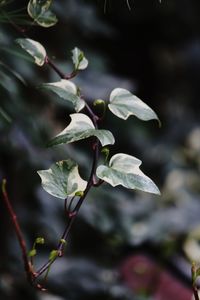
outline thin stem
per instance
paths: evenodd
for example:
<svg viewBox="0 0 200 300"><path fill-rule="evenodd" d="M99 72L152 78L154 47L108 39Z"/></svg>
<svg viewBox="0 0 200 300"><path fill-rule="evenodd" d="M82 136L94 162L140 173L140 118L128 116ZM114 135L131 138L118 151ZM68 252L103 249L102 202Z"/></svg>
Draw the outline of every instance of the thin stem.
<svg viewBox="0 0 200 300"><path fill-rule="evenodd" d="M32 272L31 266L27 255L27 249L26 244L24 238L22 234L22 231L18 222L17 217L13 209L7 193L6 186L6 180L4 179L2 184L2 188L3 198L5 204L11 218L12 223L20 246L22 252L22 256L26 273L27 275L27 277L30 281L30 279Z"/></svg>
<svg viewBox="0 0 200 300"><path fill-rule="evenodd" d="M46 56L45 61L45 63L51 67L57 74L61 79L65 79L67 80L71 79L77 75L77 73L78 72L74 71L70 74L68 75L64 73L53 63L48 56Z"/></svg>
<svg viewBox="0 0 200 300"><path fill-rule="evenodd" d="M64 245L62 241L63 240L67 240L70 232L70 230L76 218L80 208L82 204L88 193L93 185L93 175L94 175L97 163L96 157L97 159L96 149L98 148L96 145L96 148L94 152L93 161L90 175L87 186L82 197L81 196L73 211L69 216L69 219L65 229L59 243L57 247L58 255L54 260L55 261L58 257L62 257L64 253L63 248L64 250ZM52 260L48 260L36 273L37 274L35 278L36 279L44 273L49 267L52 263Z"/></svg>
<svg viewBox="0 0 200 300"><path fill-rule="evenodd" d="M198 291L198 287L197 289L196 285L194 285L192 286L194 297L195 300L200 300L199 298Z"/></svg>
<svg viewBox="0 0 200 300"><path fill-rule="evenodd" d="M96 138L93 144L93 160L90 174L88 182L85 190L83 195L79 198L78 202L72 212L68 214L69 219L61 238L59 242L57 247L58 255L53 259L49 259L37 272L33 272L27 256L26 245L22 235L21 230L19 226L15 215L9 200L6 193L5 188L3 189L4 199L14 225L15 229L21 248L23 256L25 268L27 274L30 279L29 279L32 283L36 281L46 270L48 274L49 269L52 264L58 257L62 257L64 252L64 245L63 240L65 241L67 240L72 226L76 218L80 208L88 193L92 187L96 185L95 177L95 173L97 165L100 148L99 140ZM45 63L53 69L61 79L70 79L76 76L78 71L74 71L68 75L65 74L50 60L48 56L46 56ZM99 118L93 111L87 103L85 105L87 111L93 122L95 128L98 129L98 124ZM25 30L19 27L8 18L10 24L14 26L15 29L26 37ZM41 290L44 290L43 286L36 282L35 286ZM66 211L67 200L66 198L65 203L65 209Z"/></svg>

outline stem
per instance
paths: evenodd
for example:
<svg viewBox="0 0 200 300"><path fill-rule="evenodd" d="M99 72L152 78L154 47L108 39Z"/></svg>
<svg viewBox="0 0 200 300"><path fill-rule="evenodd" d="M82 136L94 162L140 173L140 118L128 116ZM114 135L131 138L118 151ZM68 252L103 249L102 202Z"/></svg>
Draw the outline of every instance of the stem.
<svg viewBox="0 0 200 300"><path fill-rule="evenodd" d="M77 71L73 71L71 74L67 75L62 72L50 59L48 56L46 56L45 61L45 63L51 67L57 74L61 79L65 79L67 80L71 79L77 75Z"/></svg>
<svg viewBox="0 0 200 300"><path fill-rule="evenodd" d="M200 300L199 297L198 293L198 289L197 289L196 285L194 285L192 286L194 297L195 300Z"/></svg>
<svg viewBox="0 0 200 300"><path fill-rule="evenodd" d="M32 271L31 267L27 254L27 249L25 241L22 234L22 231L18 222L17 217L13 209L7 193L6 188L6 181L7 180L3 179L2 187L3 199L9 214L10 215L13 226L22 252L22 256L24 264L24 266L28 280L32 279L32 275L31 277Z"/></svg>
<svg viewBox="0 0 200 300"><path fill-rule="evenodd" d="M7 195L5 188L5 183L3 187L4 200L12 220L19 243L22 251L25 269L27 274L27 276L30 282L35 283L36 279L42 275L47 270L47 276L52 263L58 258L63 256L64 250L64 245L63 240L67 241L68 235L69 237L70 230L76 218L82 204L91 188L98 184L95 180L95 173L99 156L100 146L99 140L96 137L93 143L93 160L90 174L88 182L85 190L83 196L80 197L78 202L73 210L68 212L69 219L61 238L59 243L57 247L58 255L53 259L49 259L37 272L33 272L31 263L29 261L27 255L26 245L24 240L15 214L13 210ZM46 56L45 63L54 70L57 75L62 79L66 79L67 80L71 79L77 75L78 71L74 70L71 74L67 75L62 72L49 58L50 57ZM100 119L93 111L87 103L85 103L86 109L93 122L95 128L98 129L98 122ZM19 32L25 37L28 38L25 34L25 30L19 27L9 19L8 19L11 25ZM43 291L44 290L43 286L36 282L35 286L39 289ZM67 202L66 204L67 198L65 201L65 211Z"/></svg>
<svg viewBox="0 0 200 300"><path fill-rule="evenodd" d="M63 240L67 240L70 232L70 230L76 218L82 204L88 193L92 187L93 185L93 178L95 171L97 163L97 159L98 143L96 143L96 145L94 153L92 166L88 183L83 196L81 197L80 198L74 209L69 215L69 219L67 224L60 241L57 247L58 255L53 261L53 262L58 258L63 256L64 252L64 245L62 241ZM36 279L44 273L49 267L52 263L52 260L48 260L36 273L36 275L35 279Z"/></svg>

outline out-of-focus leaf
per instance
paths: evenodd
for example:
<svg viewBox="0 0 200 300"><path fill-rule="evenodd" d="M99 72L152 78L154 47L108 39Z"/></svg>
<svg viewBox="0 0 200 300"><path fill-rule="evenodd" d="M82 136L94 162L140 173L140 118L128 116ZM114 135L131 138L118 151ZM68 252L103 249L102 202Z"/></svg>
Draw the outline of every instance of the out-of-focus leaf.
<svg viewBox="0 0 200 300"><path fill-rule="evenodd" d="M0 6L3 6L13 1L11 0L0 0Z"/></svg>
<svg viewBox="0 0 200 300"><path fill-rule="evenodd" d="M45 62L46 55L46 51L44 47L38 42L31 39L17 39L16 42L28 53L33 57L35 62L38 66L42 66Z"/></svg>
<svg viewBox="0 0 200 300"><path fill-rule="evenodd" d="M60 97L63 104L66 104L66 101L72 103L76 111L78 112L84 108L85 104L84 100L81 99L77 94L77 88L75 84L68 80L63 79L58 82L48 83L42 85L44 88L52 91L58 95Z"/></svg>
<svg viewBox="0 0 200 300"><path fill-rule="evenodd" d="M108 106L111 112L120 118L126 120L130 115L134 115L140 119L146 121L154 119L156 119L160 122L156 114L150 107L137 97L129 92L128 90L120 88L115 88L112 92L110 96L110 103Z"/></svg>
<svg viewBox="0 0 200 300"><path fill-rule="evenodd" d="M110 159L109 166L104 165L100 165L97 169L97 176L101 179L105 181L114 187L118 185L121 185L127 188L131 189L135 189L147 192L156 194L160 194L159 190L152 180L143 173L139 168L142 162L138 159L132 156L120 153L115 155Z"/></svg>
<svg viewBox="0 0 200 300"><path fill-rule="evenodd" d="M115 141L113 136L111 132L107 130L101 130L95 129L95 128L91 120L87 115L80 113L75 113L77 114L72 114L70 115L71 119L71 122L68 127L67 127L59 134L48 143L48 146L52 146L60 144L66 144L85 139L92 136L96 136L99 140L103 146L110 144L114 144Z"/></svg>
<svg viewBox="0 0 200 300"><path fill-rule="evenodd" d="M74 64L75 70L82 70L86 69L88 65L88 61L85 57L83 52L78 48L77 47L72 50L72 59Z"/></svg>
<svg viewBox="0 0 200 300"><path fill-rule="evenodd" d="M59 161L51 166L50 169L46 170L42 170L38 171L38 173L41 178L42 182L42 186L46 192L47 191L50 194L58 198L64 199L68 196L73 196L79 191L84 191L86 187L87 183L87 182L80 177L77 164L73 161L73 160L69 159L67 160Z"/></svg>
<svg viewBox="0 0 200 300"><path fill-rule="evenodd" d="M27 7L28 13L29 14L31 18L33 18L35 22L39 25L43 27L50 27L56 24L57 23L57 19L55 14L52 11L51 13L50 7L52 3L52 0L41 1L35 0L30 0Z"/></svg>
<svg viewBox="0 0 200 300"><path fill-rule="evenodd" d="M20 81L22 83L25 85L26 85L26 81L25 80L19 73L12 69L9 65L4 63L5 62L0 61L0 66L1 66L7 71Z"/></svg>
<svg viewBox="0 0 200 300"><path fill-rule="evenodd" d="M8 122L9 123L13 122L12 121L9 115L0 107L0 118Z"/></svg>

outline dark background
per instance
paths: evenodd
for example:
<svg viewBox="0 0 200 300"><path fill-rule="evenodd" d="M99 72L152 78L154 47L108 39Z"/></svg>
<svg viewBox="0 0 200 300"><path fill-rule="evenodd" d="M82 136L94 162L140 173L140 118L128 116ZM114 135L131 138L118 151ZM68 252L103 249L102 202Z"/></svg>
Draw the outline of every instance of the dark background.
<svg viewBox="0 0 200 300"><path fill-rule="evenodd" d="M126 122L108 113L103 127L112 131L116 138L116 144L111 149L111 153L124 152L135 156L143 161L142 169L159 187L162 193L161 197L135 192L127 191L121 188L114 189L104 185L97 190L92 191L85 202L72 229L65 257L57 262L52 269L48 283L49 294L42 294L32 289L26 282L19 248L4 204L0 200L0 295L5 300L29 299L50 300L65 299L165 299L167 291L171 289L172 293L168 299L173 299L173 282L181 285L179 292L175 289L176 299L187 299L188 291L184 287L190 288L190 260L200 261L199 241L200 237L200 183L200 108L199 103L200 75L200 2L196 0L164 0L160 3L156 0L130 0L130 11L125 0L108 0L105 8L103 0L55 0L53 7L59 21L57 25L48 29L24 24L27 18L25 9L11 17L13 21L21 26L27 28L29 37L43 44L52 60L66 72L70 72L72 67L70 58L72 49L76 46L83 50L89 61L89 68L74 79L89 102L99 98L108 101L111 90L117 87L126 88L138 96L155 110L162 122L162 128L157 127L157 121L143 122L131 117ZM45 92L37 87L42 83L60 80L48 67L39 68L23 57L24 53L15 45L14 40L22 36L5 17L0 9L0 107L8 117L0 117L0 178L7 178L9 195L15 209L29 248L37 236L44 236L46 241L44 246L39 247L39 254L36 260L38 265L47 258L50 251L54 249L65 224L62 200L51 197L42 190L36 170L48 168L53 162L70 157L79 163L83 177L87 178L91 155L90 142L86 141L71 145L48 149L44 146L50 138L66 127L69 122L68 114L73 112L55 102L55 95ZM156 294L160 284L155 280L148 281L148 275L140 280L142 269L141 264L145 265L146 270L151 270L150 277L154 278L154 268L158 268L160 277L167 272L171 282L164 281L160 293L160 298ZM28 1L13 1L2 9L8 13L26 6ZM134 272L138 259L140 268L137 277Z"/></svg>

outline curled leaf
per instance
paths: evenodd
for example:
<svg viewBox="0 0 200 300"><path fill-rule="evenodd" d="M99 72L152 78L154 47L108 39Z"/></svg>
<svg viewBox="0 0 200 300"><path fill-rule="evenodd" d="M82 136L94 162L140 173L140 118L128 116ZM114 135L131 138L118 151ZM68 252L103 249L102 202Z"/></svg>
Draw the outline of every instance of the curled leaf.
<svg viewBox="0 0 200 300"><path fill-rule="evenodd" d="M143 191L156 194L160 194L159 190L152 180L143 173L139 168L142 162L138 159L132 156L120 153L115 155L111 158L108 166L104 165L100 165L97 169L97 176L114 187L118 185L121 185L125 187L130 189L134 189Z"/></svg>
<svg viewBox="0 0 200 300"><path fill-rule="evenodd" d="M78 48L77 47L72 50L72 62L73 60L75 70L82 70L86 69L88 65L88 61L85 57L83 51L82 51Z"/></svg>
<svg viewBox="0 0 200 300"><path fill-rule="evenodd" d="M95 128L91 120L87 115L80 113L75 113L77 114L72 114L70 115L71 119L71 123L59 134L48 143L48 146L52 146L60 144L66 144L85 139L92 136L96 136L99 140L103 146L110 144L114 144L114 138L111 132L107 130L95 129Z"/></svg>
<svg viewBox="0 0 200 300"><path fill-rule="evenodd" d="M66 104L66 102L68 102L72 103L72 104L77 112L78 112L83 109L85 105L85 101L80 98L77 94L77 89L76 85L72 82L68 80L64 79L62 79L58 82L48 83L43 84L42 87L46 89L50 90L56 94L61 98L60 101L62 101L62 104Z"/></svg>
<svg viewBox="0 0 200 300"><path fill-rule="evenodd" d="M23 39L17 39L16 42L30 55L31 55L35 62L38 66L42 66L45 62L46 55L46 51L44 47L38 42L31 39L25 38L21 38Z"/></svg>
<svg viewBox="0 0 200 300"><path fill-rule="evenodd" d="M133 115L142 120L146 121L154 119L157 119L160 125L160 122L155 112L145 103L137 97L129 92L128 90L120 88L115 88L112 92L110 96L110 103L108 106L111 112L120 118L125 120L131 115Z"/></svg>

